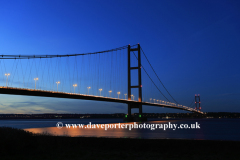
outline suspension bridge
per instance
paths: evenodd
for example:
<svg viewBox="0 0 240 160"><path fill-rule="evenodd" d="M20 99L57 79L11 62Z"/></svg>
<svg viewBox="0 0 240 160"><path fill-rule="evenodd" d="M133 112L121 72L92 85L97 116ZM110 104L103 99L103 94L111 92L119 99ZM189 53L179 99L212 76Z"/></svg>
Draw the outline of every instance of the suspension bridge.
<svg viewBox="0 0 240 160"><path fill-rule="evenodd" d="M0 73L2 76L0 80L0 94L7 94L34 96L64 98L90 100L123 103L128 105L128 117L131 118L131 108L139 108L139 117L141 117L142 111L142 105L179 109L203 114L200 107L192 108L192 102L189 107L182 105L177 102L166 88L156 73L146 55L138 43L137 44L132 46L129 45L105 51L78 54L52 55L0 55Z"/></svg>

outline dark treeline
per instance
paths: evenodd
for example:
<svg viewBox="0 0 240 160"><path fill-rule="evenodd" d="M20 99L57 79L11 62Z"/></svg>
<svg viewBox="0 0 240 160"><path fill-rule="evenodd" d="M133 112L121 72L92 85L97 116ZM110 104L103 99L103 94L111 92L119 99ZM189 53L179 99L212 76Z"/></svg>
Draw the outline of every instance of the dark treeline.
<svg viewBox="0 0 240 160"><path fill-rule="evenodd" d="M44 114L0 114L0 119L70 119L89 118L122 118L127 114L122 113L108 114L64 114L50 113L46 113ZM144 113L143 112L142 117L153 118L240 118L240 113L228 112L209 112L205 114L191 113ZM136 117L138 116L138 113L134 113L133 116Z"/></svg>

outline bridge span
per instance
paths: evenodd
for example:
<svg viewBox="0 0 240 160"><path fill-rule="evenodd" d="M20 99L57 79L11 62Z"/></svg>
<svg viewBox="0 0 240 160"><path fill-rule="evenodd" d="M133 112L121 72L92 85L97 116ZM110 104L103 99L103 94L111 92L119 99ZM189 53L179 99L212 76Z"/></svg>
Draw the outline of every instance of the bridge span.
<svg viewBox="0 0 240 160"><path fill-rule="evenodd" d="M139 104L141 103L143 105L153 106L167 108L178 109L193 112L197 113L204 114L204 113L198 110L188 107L180 105L177 105L173 103L166 104L164 103L156 103L144 102L140 102L132 100L123 99L108 97L99 96L82 94L74 93L50 91L46 90L32 89L23 88L9 87L0 86L0 94L20 95L31 96L49 97L58 98L76 99L91 100L100 101L113 102L129 104Z"/></svg>

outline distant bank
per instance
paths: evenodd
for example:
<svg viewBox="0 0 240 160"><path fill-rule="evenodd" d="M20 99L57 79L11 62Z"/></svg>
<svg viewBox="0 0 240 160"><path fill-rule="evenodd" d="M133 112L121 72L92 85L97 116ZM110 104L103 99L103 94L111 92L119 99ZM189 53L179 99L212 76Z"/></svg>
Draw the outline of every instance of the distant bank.
<svg viewBox="0 0 240 160"><path fill-rule="evenodd" d="M125 117L126 114L122 113L108 114L67 114L49 113L46 113L42 114L0 114L0 119L77 119L96 118L121 118ZM240 113L232 112L207 112L206 114L202 115L203 114L193 113L144 113L143 112L142 117L153 118L167 119L180 118L240 118ZM131 116L137 117L139 115L136 113Z"/></svg>

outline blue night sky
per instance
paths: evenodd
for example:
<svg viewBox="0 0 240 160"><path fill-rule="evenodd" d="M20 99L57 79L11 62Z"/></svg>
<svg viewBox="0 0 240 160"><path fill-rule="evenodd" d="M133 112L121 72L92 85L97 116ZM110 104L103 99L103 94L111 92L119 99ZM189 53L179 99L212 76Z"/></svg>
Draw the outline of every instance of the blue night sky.
<svg viewBox="0 0 240 160"><path fill-rule="evenodd" d="M96 52L139 43L147 56L162 82L171 94L180 104L189 106L193 100L196 93L201 95L202 112L240 112L240 67L239 63L240 57L240 1L228 0L220 0L216 1L208 0L158 0L94 0L84 1L70 0L66 1L60 0L18 0L14 1L0 0L0 55L29 55L70 54ZM127 106L122 104L114 103L80 100L21 96L1 95L0 108L0 113L127 113ZM104 73L99 85L103 82L105 86L103 94L107 94L108 82L104 78L113 78L116 84L125 81L116 90L121 90L121 97L127 90L127 83L126 74L127 61L124 57L125 50L115 57L117 65L123 65L123 71L114 70L114 74L110 76L111 72L108 65L111 58L107 55L99 57L93 55L90 61L88 57L84 59L80 57L62 61L63 66L59 67L58 61L52 60L52 65L58 66L57 71L62 70L62 74L55 77L65 77L66 64L72 64L69 74L74 74L74 65L78 66L79 74L82 73L81 80L76 76L72 78L73 83L81 82L82 89L77 88L77 92L86 93L87 83L86 77L87 73L91 73L89 77L93 81L97 79L98 71L96 62L100 59L103 66L99 72ZM49 66L50 60L45 62L35 59L34 65L40 75L31 75L24 79L31 79L30 87L34 86L34 76L46 76L43 68L35 64L39 64ZM5 72L10 72L7 68L13 68L12 63L1 60L0 79L0 86L4 86L6 82ZM142 111L147 113L184 112L178 110L144 106ZM16 72L14 81L13 73L9 76L10 86L18 87L17 77L21 77L22 70ZM152 86L143 78L143 91L155 93L151 97L158 96L156 91L151 92ZM48 82L50 89L55 82L54 78ZM23 67L27 66L28 62L21 61ZM81 67L75 61L81 62L86 67ZM45 82L39 80L38 85L42 84L42 90ZM92 69L87 70L87 65L91 65ZM64 91L64 87L59 86L60 91ZM151 74L150 67L144 64ZM91 94L98 94L97 89ZM161 90L164 88L158 83ZM96 89L103 86L95 86ZM147 94L146 99L151 98ZM118 77L124 78L120 81Z"/></svg>

